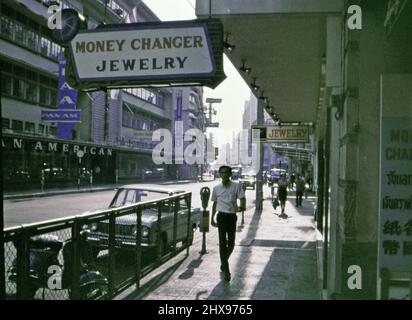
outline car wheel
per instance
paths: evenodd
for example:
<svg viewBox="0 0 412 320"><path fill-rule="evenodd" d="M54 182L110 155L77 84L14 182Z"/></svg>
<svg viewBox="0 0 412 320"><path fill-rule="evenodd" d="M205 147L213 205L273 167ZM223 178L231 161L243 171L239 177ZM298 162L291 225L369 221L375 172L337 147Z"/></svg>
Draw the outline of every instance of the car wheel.
<svg viewBox="0 0 412 320"><path fill-rule="evenodd" d="M108 287L106 284L94 283L90 283L90 284L80 289L80 299L83 300L101 300L106 298L108 291Z"/></svg>
<svg viewBox="0 0 412 320"><path fill-rule="evenodd" d="M92 247L91 250L92 257L93 261L97 261L96 260L100 252L100 249L96 247Z"/></svg>

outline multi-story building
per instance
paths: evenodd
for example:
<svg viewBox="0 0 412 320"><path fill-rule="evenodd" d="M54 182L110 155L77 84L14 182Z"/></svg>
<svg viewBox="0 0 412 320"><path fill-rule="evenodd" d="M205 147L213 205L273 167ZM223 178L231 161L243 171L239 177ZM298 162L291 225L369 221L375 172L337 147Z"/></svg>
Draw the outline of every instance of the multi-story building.
<svg viewBox="0 0 412 320"><path fill-rule="evenodd" d="M76 108L81 111L81 122L63 125L69 128L69 136L63 137L59 134L61 123L42 120L42 111L56 111L58 104L58 85L59 63L64 57L63 48L51 40L50 30L47 26L48 7L59 2L26 0L17 2L2 0L0 8L0 53L3 165L4 187L9 188L40 188L42 180L46 187L76 184L80 175L82 183L103 183L156 178L174 177L173 165L155 166L152 160L153 144L150 133L159 128L173 129L177 92L182 92L183 120L185 127L193 126L202 128L203 118L195 114L202 106L202 89L197 87L171 88L132 88L108 91L78 92ZM100 1L60 1L63 7L72 7L86 18L88 28L92 29L102 23L114 23L159 21L155 14L141 1L120 0ZM186 165L179 178L193 177L190 167Z"/></svg>

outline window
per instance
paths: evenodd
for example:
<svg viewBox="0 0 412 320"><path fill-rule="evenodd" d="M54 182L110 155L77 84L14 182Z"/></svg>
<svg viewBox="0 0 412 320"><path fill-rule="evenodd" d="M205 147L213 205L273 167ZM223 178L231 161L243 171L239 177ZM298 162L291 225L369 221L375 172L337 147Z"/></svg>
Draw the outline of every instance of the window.
<svg viewBox="0 0 412 320"><path fill-rule="evenodd" d="M13 80L11 76L6 74L1 74L1 81L2 85L1 88L1 92L3 95L7 95L11 96L12 94L12 82Z"/></svg>
<svg viewBox="0 0 412 320"><path fill-rule="evenodd" d="M35 133L35 124L31 122L25 122L25 131L33 133Z"/></svg>
<svg viewBox="0 0 412 320"><path fill-rule="evenodd" d="M57 127L54 126L50 126L49 130L49 134L55 136L57 133Z"/></svg>
<svg viewBox="0 0 412 320"><path fill-rule="evenodd" d="M1 8L2 15L0 19L0 36L6 39L30 50L34 51L54 60L57 60L60 54L63 50L61 46L48 40L50 37L50 30L46 27L41 28L39 24L25 15L3 4Z"/></svg>
<svg viewBox="0 0 412 320"><path fill-rule="evenodd" d="M50 100L51 102L50 95L50 88L45 87L41 86L40 87L40 94L39 103L42 105L50 105Z"/></svg>
<svg viewBox="0 0 412 320"><path fill-rule="evenodd" d="M2 128L5 129L9 129L10 127L10 119L6 118L2 118Z"/></svg>
<svg viewBox="0 0 412 320"><path fill-rule="evenodd" d="M45 133L45 125L41 124L39 124L38 127L38 133L42 135L46 134Z"/></svg>
<svg viewBox="0 0 412 320"><path fill-rule="evenodd" d="M12 130L19 131L23 131L23 121L16 120L12 120Z"/></svg>
<svg viewBox="0 0 412 320"><path fill-rule="evenodd" d="M57 108L57 100L58 84L57 80L40 74L37 72L20 66L9 61L0 60L1 81L2 81L1 91L2 95L9 96L28 101L35 104L39 103L44 106Z"/></svg>
<svg viewBox="0 0 412 320"><path fill-rule="evenodd" d="M124 91L139 98L148 102L161 108L163 108L164 102L163 96L159 93L155 93L151 91L144 88L126 88L128 89L124 89Z"/></svg>

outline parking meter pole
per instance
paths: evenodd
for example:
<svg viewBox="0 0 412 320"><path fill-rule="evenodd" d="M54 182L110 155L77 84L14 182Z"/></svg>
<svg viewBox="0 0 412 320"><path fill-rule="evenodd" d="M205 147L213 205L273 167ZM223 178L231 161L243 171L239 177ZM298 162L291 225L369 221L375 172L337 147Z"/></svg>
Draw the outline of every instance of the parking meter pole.
<svg viewBox="0 0 412 320"><path fill-rule="evenodd" d="M44 192L45 180L45 174L44 170L41 170L41 191Z"/></svg>
<svg viewBox="0 0 412 320"><path fill-rule="evenodd" d="M198 253L203 254L204 254L208 253L206 247L206 232L202 232L202 248L200 252Z"/></svg>
<svg viewBox="0 0 412 320"><path fill-rule="evenodd" d="M78 190L80 190L81 172L81 160L84 155L84 151L80 150L78 150L76 154L78 158L78 178L77 180Z"/></svg>
<svg viewBox="0 0 412 320"><path fill-rule="evenodd" d="M243 227L244 223L244 212L242 209L242 219L241 224Z"/></svg>
<svg viewBox="0 0 412 320"><path fill-rule="evenodd" d="M207 187L203 187L200 192L200 193L202 204L203 211L202 218L200 226L200 230L203 234L202 239L202 248L200 252L198 253L202 254L206 254L207 253L206 246L206 234L209 230L209 211L206 210L208 205L208 203L210 196L210 189Z"/></svg>
<svg viewBox="0 0 412 320"><path fill-rule="evenodd" d="M81 168L81 157L79 157L79 159L78 164L79 162L78 169L78 174L77 185L79 191L80 189L80 184Z"/></svg>
<svg viewBox="0 0 412 320"><path fill-rule="evenodd" d="M241 226L245 225L244 224L244 210L242 210L242 217ZM243 183L241 187L242 187L243 191L246 192L246 184Z"/></svg>

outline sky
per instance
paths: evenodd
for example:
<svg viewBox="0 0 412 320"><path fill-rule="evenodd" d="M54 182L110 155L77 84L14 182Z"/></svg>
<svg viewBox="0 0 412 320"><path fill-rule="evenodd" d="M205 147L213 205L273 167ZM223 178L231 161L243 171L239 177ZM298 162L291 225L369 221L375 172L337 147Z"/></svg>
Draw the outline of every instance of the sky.
<svg viewBox="0 0 412 320"><path fill-rule="evenodd" d="M204 103L207 98L221 98L223 103L214 104L214 108L217 112L216 116L212 116L213 122L220 122L219 129L212 129L215 141L215 146L219 146L224 143L232 142L232 132L242 130L242 117L244 109L244 102L250 98L250 90L235 68L226 56L224 56L224 70L227 77L220 85L213 90L204 86ZM162 21L185 20L189 20L196 19L195 10L195 0L142 0Z"/></svg>

